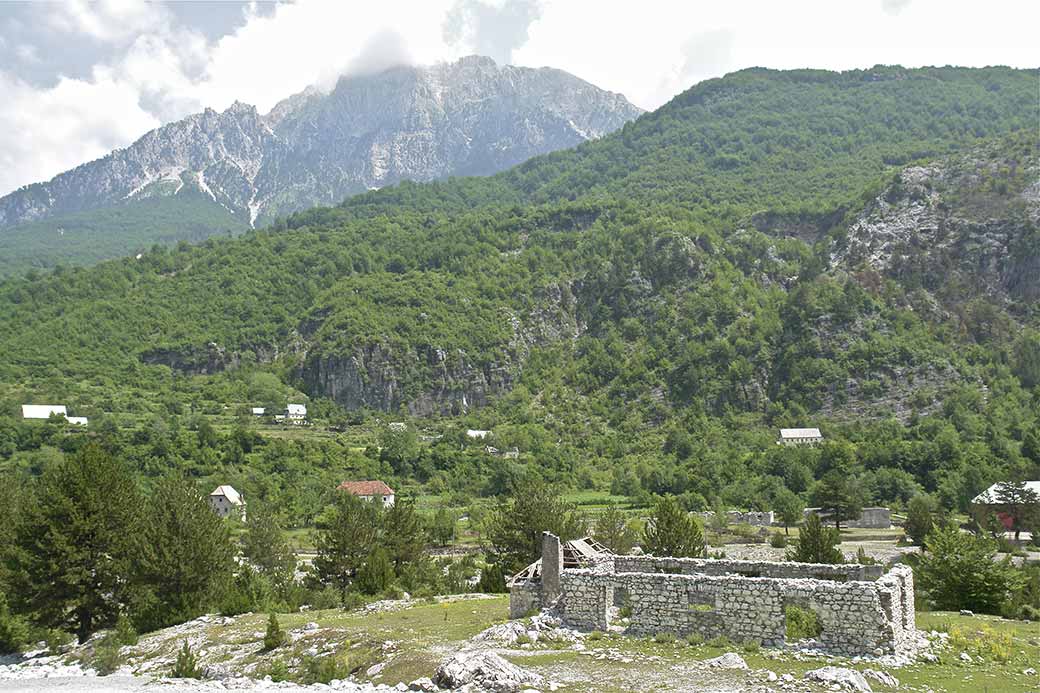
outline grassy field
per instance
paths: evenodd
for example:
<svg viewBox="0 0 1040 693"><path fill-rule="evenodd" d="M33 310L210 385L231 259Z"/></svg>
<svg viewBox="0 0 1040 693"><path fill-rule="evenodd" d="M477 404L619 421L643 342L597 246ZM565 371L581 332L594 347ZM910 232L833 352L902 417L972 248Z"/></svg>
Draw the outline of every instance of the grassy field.
<svg viewBox="0 0 1040 693"><path fill-rule="evenodd" d="M729 642L690 643L678 638L635 638L611 633L586 636L583 646L577 649L569 643L548 641L496 649L515 664L565 685L568 691L580 692L749 690L765 683L768 671L794 676L797 690L821 691L827 689L803 681L804 672L830 664L855 668L885 670L900 679L900 690L924 691L1024 693L1040 689L1040 676L1023 672L1040 664L1040 625L982 616L966 617L952 612L918 613L918 628L949 633L950 646L938 651L940 661L897 668L839 658L809 656ZM504 595L415 604L395 611L366 612L322 611L278 615L282 629L294 632L294 642L267 652L261 646L267 619L263 614L246 614L226 623L216 619L149 635L128 650L133 671L165 676L182 641L188 640L204 665L257 677L272 674L298 680L313 672L315 662L326 659L340 667L337 677L353 670L355 679L392 684L431 675L442 660L464 647L475 634L507 618L508 598ZM712 669L703 662L727 652L738 652L751 667L748 672ZM874 691L894 690L872 680ZM962 661L961 652L971 655L971 662Z"/></svg>

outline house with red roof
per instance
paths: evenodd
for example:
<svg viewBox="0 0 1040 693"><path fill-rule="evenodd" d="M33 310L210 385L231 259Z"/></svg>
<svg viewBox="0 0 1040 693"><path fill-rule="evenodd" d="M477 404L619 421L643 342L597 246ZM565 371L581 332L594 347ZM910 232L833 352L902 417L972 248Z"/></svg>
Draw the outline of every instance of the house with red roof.
<svg viewBox="0 0 1040 693"><path fill-rule="evenodd" d="M395 491L383 482L378 480L367 480L365 481L344 481L336 489L348 492L364 500L372 501L377 500L381 502L384 507L390 507L394 505L395 499Z"/></svg>

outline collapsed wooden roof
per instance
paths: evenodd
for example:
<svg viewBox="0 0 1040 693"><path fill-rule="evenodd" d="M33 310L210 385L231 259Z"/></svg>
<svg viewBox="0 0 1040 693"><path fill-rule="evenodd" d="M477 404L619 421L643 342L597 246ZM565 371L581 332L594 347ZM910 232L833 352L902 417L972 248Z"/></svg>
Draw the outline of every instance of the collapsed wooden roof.
<svg viewBox="0 0 1040 693"><path fill-rule="evenodd" d="M596 556L613 553L608 549L590 537L568 541L562 545L563 553L563 569L573 569L587 566ZM508 581L508 585L519 584L530 581L541 581L541 559L538 559L516 574Z"/></svg>

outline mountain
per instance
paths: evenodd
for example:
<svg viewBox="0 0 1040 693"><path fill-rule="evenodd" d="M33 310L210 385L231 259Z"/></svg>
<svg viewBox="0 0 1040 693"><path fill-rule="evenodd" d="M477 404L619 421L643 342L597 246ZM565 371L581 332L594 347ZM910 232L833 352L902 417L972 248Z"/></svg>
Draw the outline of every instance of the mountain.
<svg viewBox="0 0 1040 693"><path fill-rule="evenodd" d="M294 211L319 204L334 204L352 194L406 180L425 181L459 175L484 175L500 171L534 156L603 136L641 113L621 95L603 91L561 70L497 66L492 59L472 56L453 63L422 67L396 67L374 75L342 77L328 95L313 88L279 103L267 116L239 101L220 114L210 109L151 131L128 147L64 173L50 181L27 186L0 199L0 243L11 272L27 263L46 265L58 261L94 260L147 247L154 240L198 239L203 230L237 232ZM156 198L175 198L177 214L149 224L150 207L145 203ZM125 229L118 219L129 216L138 221L134 234ZM104 249L104 256L89 249L96 239Z"/></svg>
<svg viewBox="0 0 1040 693"><path fill-rule="evenodd" d="M636 496L673 492L693 509L716 497L735 507L767 507L779 487L805 494L826 470L847 465L866 502L904 503L920 491L937 495L945 507L965 509L972 496L1000 478L1031 477L1040 469L1037 402L1040 371L1038 142L1035 70L883 67L846 72L749 70L702 83L608 136L530 160L494 176L402 184L355 196L335 207L309 209L237 237L151 249L136 257L0 281L0 409L15 415L23 402L60 402L91 419L92 430L124 435L130 460L149 477L182 468L207 479L228 478L255 494L277 491L301 522L312 520L322 475L347 464L358 478L387 477L446 493L497 494L525 473L578 488ZM294 444L272 436L254 450L245 431L214 442L200 422L211 420L230 431L248 405L282 407L288 401L308 401L314 436ZM42 463L25 450L60 444L0 414L0 455L28 468ZM838 446L777 452L774 428L818 424ZM494 429L495 447L518 446L524 457L515 463L463 447L466 428ZM405 448L380 437L387 420L406 422L442 441ZM283 111L306 112L307 94Z"/></svg>

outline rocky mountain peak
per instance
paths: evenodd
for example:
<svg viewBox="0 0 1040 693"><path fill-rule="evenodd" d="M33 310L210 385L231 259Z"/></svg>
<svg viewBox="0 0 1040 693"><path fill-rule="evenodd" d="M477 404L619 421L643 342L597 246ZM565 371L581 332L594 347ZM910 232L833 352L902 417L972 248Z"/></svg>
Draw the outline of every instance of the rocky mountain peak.
<svg viewBox="0 0 1040 693"><path fill-rule="evenodd" d="M72 213L112 207L146 197L201 192L225 208L228 214L254 225L309 206L335 204L350 195L406 180L425 181L456 175L492 174L532 157L605 135L642 112L618 94L609 93L562 71L501 66L485 56L469 56L449 64L392 67L376 74L342 77L328 95L312 87L277 104L265 117L254 106L237 100L221 113L211 108L153 130L125 149L0 198L0 227Z"/></svg>

